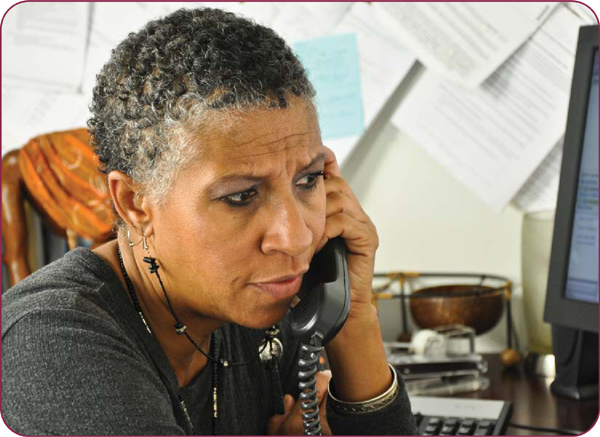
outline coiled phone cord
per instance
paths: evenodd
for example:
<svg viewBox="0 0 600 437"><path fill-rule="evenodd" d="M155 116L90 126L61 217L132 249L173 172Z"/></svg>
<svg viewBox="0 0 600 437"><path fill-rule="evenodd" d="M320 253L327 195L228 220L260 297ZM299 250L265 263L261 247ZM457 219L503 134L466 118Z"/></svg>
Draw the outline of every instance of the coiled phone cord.
<svg viewBox="0 0 600 437"><path fill-rule="evenodd" d="M299 370L298 375L300 392L301 408L304 412L302 414L304 429L304 435L321 435L321 429L316 384L317 381L316 374L318 370L317 365L319 358L319 354L323 348L321 344L322 336L317 332L312 337L309 344L302 343L300 347L300 357L298 361Z"/></svg>

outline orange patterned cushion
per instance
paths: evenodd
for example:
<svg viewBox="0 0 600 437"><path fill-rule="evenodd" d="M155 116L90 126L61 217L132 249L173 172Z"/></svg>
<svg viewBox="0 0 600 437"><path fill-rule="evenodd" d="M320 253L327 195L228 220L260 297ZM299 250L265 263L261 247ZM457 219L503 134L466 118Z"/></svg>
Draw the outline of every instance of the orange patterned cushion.
<svg viewBox="0 0 600 437"><path fill-rule="evenodd" d="M111 236L115 215L112 208L110 196L105 177L98 169L98 160L89 143L89 134L86 128L68 131L56 132L35 137L22 148L19 155L19 165L24 181L31 196L40 209L47 214L56 225L63 229L68 229L85 238L98 242L107 241Z"/></svg>

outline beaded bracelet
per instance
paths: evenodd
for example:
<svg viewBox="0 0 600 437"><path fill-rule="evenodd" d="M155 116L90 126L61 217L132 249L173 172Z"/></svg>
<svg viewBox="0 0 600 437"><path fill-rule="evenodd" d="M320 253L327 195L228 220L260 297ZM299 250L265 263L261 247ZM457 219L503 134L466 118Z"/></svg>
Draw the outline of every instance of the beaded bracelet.
<svg viewBox="0 0 600 437"><path fill-rule="evenodd" d="M328 392L329 399L328 400L336 411L340 413L355 414L370 413L384 408L393 402L397 396L399 392L398 376L393 366L388 363L393 376L393 382L389 389L382 394L369 400L358 402L346 402L336 399L332 393L331 379L329 383Z"/></svg>

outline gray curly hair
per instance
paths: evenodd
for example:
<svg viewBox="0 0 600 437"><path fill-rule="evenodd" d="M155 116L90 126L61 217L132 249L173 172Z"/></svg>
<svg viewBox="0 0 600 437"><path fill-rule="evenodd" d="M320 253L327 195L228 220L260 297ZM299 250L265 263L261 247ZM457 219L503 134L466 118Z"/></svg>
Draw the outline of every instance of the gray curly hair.
<svg viewBox="0 0 600 437"><path fill-rule="evenodd" d="M112 51L111 57L98 76L90 109L92 116L88 122L92 143L101 163L100 169L105 173L118 170L130 176L141 187L139 194L148 195L157 203L164 201L177 173L196 156L190 134L221 125L234 114L261 108L287 108L294 96L302 98L314 109L315 92L302 65L282 38L270 29L238 16L217 9L201 8L192 10L181 9L163 18L150 22L137 33L132 33Z"/></svg>

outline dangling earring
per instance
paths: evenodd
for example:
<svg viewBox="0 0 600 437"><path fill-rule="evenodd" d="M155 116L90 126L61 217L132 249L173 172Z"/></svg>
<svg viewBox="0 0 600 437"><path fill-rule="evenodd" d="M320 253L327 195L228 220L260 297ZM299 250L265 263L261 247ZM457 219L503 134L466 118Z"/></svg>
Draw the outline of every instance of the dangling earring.
<svg viewBox="0 0 600 437"><path fill-rule="evenodd" d="M155 258L150 255L149 248L147 241L147 238L144 233L141 241L143 242L143 249L147 251L147 256L143 257L143 261L149 264L149 269L151 274L156 274L162 287L164 292L164 287L160 278L157 272L160 266L158 264ZM178 334L183 334L183 332L178 332ZM168 298L165 292L165 296L168 300ZM170 307L170 302L168 306Z"/></svg>
<svg viewBox="0 0 600 437"><path fill-rule="evenodd" d="M128 228L127 234L127 238L129 246L132 247L136 246L142 243L143 249L147 252L148 256L143 258L143 261L149 264L150 273L154 274L158 271L159 267L156 261L156 258L150 256L149 248L146 235L144 231L142 231L142 236L139 241L134 243L131 238L131 227Z"/></svg>

